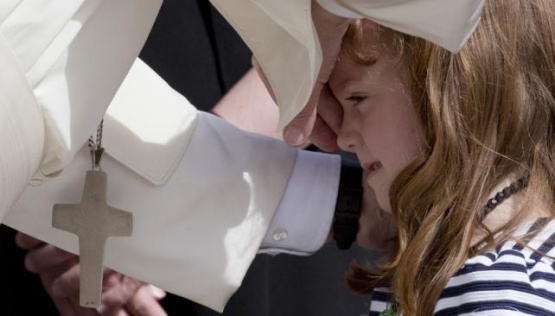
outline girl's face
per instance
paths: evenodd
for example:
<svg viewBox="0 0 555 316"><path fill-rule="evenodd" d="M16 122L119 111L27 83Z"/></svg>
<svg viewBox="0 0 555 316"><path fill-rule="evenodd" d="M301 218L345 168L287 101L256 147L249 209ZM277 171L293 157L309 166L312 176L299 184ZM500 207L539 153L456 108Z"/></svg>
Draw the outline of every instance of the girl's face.
<svg viewBox="0 0 555 316"><path fill-rule="evenodd" d="M390 212L389 190L394 178L421 152L421 131L411 99L409 79L406 67L394 51L380 41L375 23L365 20L363 24L364 46L377 57L377 61L368 67L355 62L347 54L342 53L329 80L330 89L341 104L344 112L342 125L338 135L338 145L342 149L356 154L364 170L364 181L373 189L380 207Z"/></svg>

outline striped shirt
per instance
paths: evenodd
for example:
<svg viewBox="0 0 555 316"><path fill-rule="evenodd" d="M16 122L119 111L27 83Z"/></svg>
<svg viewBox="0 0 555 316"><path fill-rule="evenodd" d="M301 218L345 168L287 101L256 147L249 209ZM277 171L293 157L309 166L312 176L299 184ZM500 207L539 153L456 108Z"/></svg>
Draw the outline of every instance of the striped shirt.
<svg viewBox="0 0 555 316"><path fill-rule="evenodd" d="M523 247L512 241L508 241L489 252L481 254L467 260L462 268L451 278L443 291L435 308L434 315L438 316L451 315L555 315L555 260L549 257L555 257L555 220L549 220L546 225L528 244L532 249ZM377 316L383 311L391 308L391 292L385 288L376 288L372 295L370 306L370 316ZM517 235L525 233L537 225L547 222L541 219L517 231Z"/></svg>

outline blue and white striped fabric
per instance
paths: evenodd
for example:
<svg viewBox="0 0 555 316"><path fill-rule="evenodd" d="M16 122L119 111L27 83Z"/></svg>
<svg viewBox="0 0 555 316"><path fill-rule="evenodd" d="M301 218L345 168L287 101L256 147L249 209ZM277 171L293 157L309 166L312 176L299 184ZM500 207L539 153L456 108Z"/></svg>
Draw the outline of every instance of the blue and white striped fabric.
<svg viewBox="0 0 555 316"><path fill-rule="evenodd" d="M434 315L555 315L555 248L555 220L550 220L541 231L528 242L530 248L521 246L514 242L506 242L492 251L468 259L464 265L449 281L442 293L434 311ZM370 315L377 315L381 312L391 307L391 295L389 289L379 288L373 292L370 308ZM547 220L538 220L520 230L517 234L524 233L528 231L536 225L543 224Z"/></svg>

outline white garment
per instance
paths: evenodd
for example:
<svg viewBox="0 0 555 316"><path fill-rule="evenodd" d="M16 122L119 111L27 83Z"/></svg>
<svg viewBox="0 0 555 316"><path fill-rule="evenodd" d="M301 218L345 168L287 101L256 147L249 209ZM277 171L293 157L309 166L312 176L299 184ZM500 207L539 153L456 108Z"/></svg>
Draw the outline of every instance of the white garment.
<svg viewBox="0 0 555 316"><path fill-rule="evenodd" d="M306 104L317 78L322 58L321 49L316 31L312 24L311 11L311 0L210 0L214 5L235 28L254 53L272 88L280 109L280 128L282 128L296 116ZM331 13L350 18L367 18L392 29L426 39L454 52L458 51L472 33L479 21L484 0L315 0Z"/></svg>
<svg viewBox="0 0 555 316"><path fill-rule="evenodd" d="M103 170L108 173L108 199L110 206L134 212L135 226L132 238L110 238L106 248L106 265L116 270L221 311L229 298L239 286L262 241L274 214L280 203L298 155L316 155L290 148L277 140L241 131L213 115L199 112L166 84L144 63L137 61L118 92L106 115L103 140L108 154L102 161ZM56 203L76 203L80 201L85 171L90 168L91 162L87 147L83 147L59 177L28 187L4 219L7 225L72 252L78 250L76 236L51 227L51 206ZM313 192L301 197L315 209L328 215L332 214L338 185L339 160L337 156L317 154L319 163L312 162L303 167L303 171L320 174L320 178L311 176L306 184ZM156 163L172 167L171 172L151 167ZM133 159L141 156L140 162L151 160L143 165ZM297 208L299 213L305 208Z"/></svg>
<svg viewBox="0 0 555 316"><path fill-rule="evenodd" d="M163 83L147 68L137 63L112 104L111 112L106 119L105 146L110 156L104 157L103 166L109 175L109 201L112 206L135 212L134 238L112 238L107 246L106 260L108 265L120 271L189 298L220 311L239 284L258 248L285 190L299 152L276 142L238 131L223 122L184 106L186 101ZM0 4L0 118L0 145L3 150L0 156L0 218L9 210L32 177L46 179L41 185L27 188L5 219L13 227L72 251L76 250L76 236L50 228L50 207L54 203L79 202L82 176L91 163L86 150L79 151L102 117L139 52L152 25L162 0L66 0L62 6L57 0L2 0ZM230 4L248 26L233 23L241 33L255 28L264 32L254 53L264 52L263 65L278 96L281 112L281 125L289 121L305 102L314 82L319 66L319 45L310 21L309 0L257 0L256 6L247 0L221 1ZM267 25L268 11L292 19L277 26ZM323 192L336 192L338 181L319 181ZM171 112L160 112L152 108L152 103L164 105ZM331 169L331 179L338 174L336 160Z"/></svg>
<svg viewBox="0 0 555 316"><path fill-rule="evenodd" d="M76 203L80 201L84 173L90 166L90 158L84 145L116 93L105 120L104 144L108 153L101 164L108 175L109 205L135 212L135 228L133 238L110 238L106 248L106 264L112 268L221 311L230 295L236 290L257 251L275 211L280 204L298 155L306 155L277 141L239 131L213 116L199 113L140 61L135 64L121 88L117 91L140 50L158 10L161 1L111 0L67 0L62 7L57 0L3 0L0 7L0 123L4 131L0 136L0 143L8 154L0 155L0 215L10 210L3 220L10 226L73 252L77 251L77 239L74 235L51 228L51 208L54 203ZM338 157L325 156L314 170L325 170L334 181L318 181L322 189L315 204L326 194L337 192ZM29 186L12 206L34 173L36 186ZM336 198L333 194L326 199L329 214Z"/></svg>
<svg viewBox="0 0 555 316"><path fill-rule="evenodd" d="M0 65L2 80L0 90L0 122L3 132L0 136L0 145L8 149L0 158L0 219L33 176L43 178L47 175L54 175L65 167L82 145L84 140L95 130L106 109L143 45L161 4L161 0L147 0L143 1L127 0L114 1L100 0L67 0L61 5L57 0L2 0L0 4Z"/></svg>

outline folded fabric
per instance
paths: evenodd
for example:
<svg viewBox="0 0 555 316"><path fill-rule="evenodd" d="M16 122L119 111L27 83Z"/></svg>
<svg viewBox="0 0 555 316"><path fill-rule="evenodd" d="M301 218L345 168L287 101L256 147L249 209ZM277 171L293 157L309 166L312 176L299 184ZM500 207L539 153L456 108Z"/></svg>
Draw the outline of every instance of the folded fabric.
<svg viewBox="0 0 555 316"><path fill-rule="evenodd" d="M215 116L197 111L187 100L172 89L141 61L137 61L122 85L108 112L103 136L106 152L101 164L108 177L108 205L134 213L134 231L131 237L108 238L104 257L106 265L116 270L190 299L222 312L228 299L239 286L259 247L274 214L280 203L299 152L277 140L241 131ZM3 219L5 224L63 249L78 253L77 236L52 227L52 205L57 204L77 204L81 199L85 174L92 167L88 148L82 145L80 150L59 176L43 181L34 181L23 193ZM330 190L324 186L320 186L324 193ZM153 167L158 161L163 167ZM317 187L312 181L308 186Z"/></svg>
<svg viewBox="0 0 555 316"><path fill-rule="evenodd" d="M317 78L322 58L322 54L317 35L312 23L311 10L311 0L210 0L214 5L235 28L253 52L261 66L272 88L280 109L279 129L287 124L297 115L306 104ZM458 51L472 33L479 21L484 0L316 0L327 10L335 14L350 18L367 18L392 29L426 39L454 52Z"/></svg>
<svg viewBox="0 0 555 316"><path fill-rule="evenodd" d="M96 0L67 0L61 5L57 0L2 0L0 7L0 68L2 72L0 82L0 124L5 130L0 136L0 145L7 150L0 157L0 220L32 177L44 179L55 176L71 162L73 157L98 125L111 101L137 56L158 13L162 0L137 1L133 0L110 1Z"/></svg>

